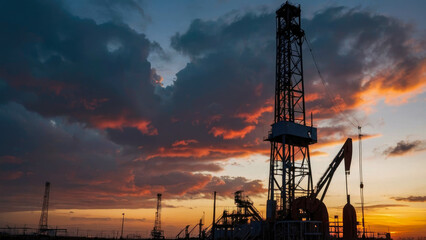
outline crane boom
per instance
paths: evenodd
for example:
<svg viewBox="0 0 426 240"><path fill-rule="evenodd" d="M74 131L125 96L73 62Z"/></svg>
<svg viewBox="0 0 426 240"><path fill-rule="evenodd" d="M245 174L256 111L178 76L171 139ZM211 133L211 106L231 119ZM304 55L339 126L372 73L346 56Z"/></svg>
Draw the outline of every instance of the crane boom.
<svg viewBox="0 0 426 240"><path fill-rule="evenodd" d="M190 234L191 234L195 228L200 224L198 223L187 233Z"/></svg>
<svg viewBox="0 0 426 240"><path fill-rule="evenodd" d="M351 159L352 157L352 139L348 138L345 143L336 156L330 164L326 171L320 179L315 188L314 192L312 196L315 198L317 197L323 188L324 188L324 190L321 196L320 200L323 201L334 174L336 170L340 164L343 159L345 159L345 171L349 173Z"/></svg>
<svg viewBox="0 0 426 240"><path fill-rule="evenodd" d="M181 233L186 230L187 232L187 228L188 229L190 225L186 225L176 236L176 239L179 239Z"/></svg>

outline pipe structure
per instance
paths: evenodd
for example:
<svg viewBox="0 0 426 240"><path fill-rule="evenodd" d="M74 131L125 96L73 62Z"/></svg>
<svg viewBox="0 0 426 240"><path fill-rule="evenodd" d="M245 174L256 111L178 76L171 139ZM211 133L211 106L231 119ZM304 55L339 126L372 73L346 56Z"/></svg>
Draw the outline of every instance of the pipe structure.
<svg viewBox="0 0 426 240"><path fill-rule="evenodd" d="M125 213L122 213L122 217L123 215L122 220L121 234L120 239L123 239L123 235L124 225L124 217Z"/></svg>

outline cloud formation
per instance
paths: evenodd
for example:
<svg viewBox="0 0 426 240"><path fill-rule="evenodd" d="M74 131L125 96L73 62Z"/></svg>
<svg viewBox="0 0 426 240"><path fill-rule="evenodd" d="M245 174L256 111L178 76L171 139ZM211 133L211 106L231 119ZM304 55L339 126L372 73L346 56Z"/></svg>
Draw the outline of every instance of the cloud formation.
<svg viewBox="0 0 426 240"><path fill-rule="evenodd" d="M426 196L411 196L407 197L394 197L390 198L393 199L397 201L412 202L426 202Z"/></svg>
<svg viewBox="0 0 426 240"><path fill-rule="evenodd" d="M110 218L108 217L104 218L86 217L71 217L70 220L78 222L99 222L110 221L114 221L118 222L121 221L121 218ZM126 218L126 222L146 222L146 218L139 219L135 218Z"/></svg>
<svg viewBox="0 0 426 240"><path fill-rule="evenodd" d="M417 140L412 141L406 140L408 141L401 140L395 145L397 146L389 147L383 151L383 154L389 156L389 157L400 156L410 153L410 152L421 151L426 149L425 143L423 141Z"/></svg>
<svg viewBox="0 0 426 240"><path fill-rule="evenodd" d="M374 205L368 205L364 206L364 209L376 210L377 209L387 209L393 207L406 207L409 205L399 204L376 204ZM357 207L357 209L361 209L361 207Z"/></svg>
<svg viewBox="0 0 426 240"><path fill-rule="evenodd" d="M413 39L410 35L414 27L393 18L364 11L339 7L332 7L318 13L311 19L305 21L305 31L316 56L320 60L319 66L327 84L328 92L332 93L339 108L349 110L362 105L366 108L382 99L389 103L393 103L408 94L415 95L425 90L424 71L426 64L423 51L419 52L417 48L417 44L424 46L425 42ZM312 94L316 94L320 97L308 102L307 106L314 108L318 113L319 117L326 116L337 109L330 106L331 102L325 95L324 88L320 82L313 66L311 61L305 61L307 79L315 79L307 83L307 91ZM330 107L328 112L326 106ZM305 51L305 55L310 52Z"/></svg>

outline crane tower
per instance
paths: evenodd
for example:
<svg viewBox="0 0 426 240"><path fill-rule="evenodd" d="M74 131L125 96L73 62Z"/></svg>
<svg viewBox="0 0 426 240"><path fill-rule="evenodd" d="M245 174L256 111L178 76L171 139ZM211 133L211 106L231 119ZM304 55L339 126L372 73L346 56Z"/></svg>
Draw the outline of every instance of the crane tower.
<svg viewBox="0 0 426 240"><path fill-rule="evenodd" d="M39 224L39 233L43 233L47 231L48 229L48 210L49 200L50 186L50 182L46 182L45 185L45 190L44 194L43 201L42 209Z"/></svg>
<svg viewBox="0 0 426 240"><path fill-rule="evenodd" d="M289 219L293 202L297 197L308 196L313 190L309 150L309 145L313 144L317 142L317 131L312 124L312 117L310 126L307 126L305 112L305 103L303 73L302 50L302 45L304 36L304 32L301 28L301 13L300 6L296 7L286 2L276 12L276 68L274 122L271 130L265 140L271 143L269 185L268 186L267 219L271 220L278 219Z"/></svg>
<svg viewBox="0 0 426 240"><path fill-rule="evenodd" d="M153 238L154 239L164 239L164 232L165 231L161 230L161 198L162 194L157 194L157 210L155 214L155 222L153 230L151 231L151 235Z"/></svg>

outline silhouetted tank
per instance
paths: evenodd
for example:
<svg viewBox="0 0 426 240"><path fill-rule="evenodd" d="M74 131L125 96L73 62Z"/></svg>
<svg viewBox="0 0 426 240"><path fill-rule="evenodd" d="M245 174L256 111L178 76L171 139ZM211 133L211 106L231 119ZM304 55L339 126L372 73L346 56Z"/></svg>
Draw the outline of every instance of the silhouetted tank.
<svg viewBox="0 0 426 240"><path fill-rule="evenodd" d="M323 202L316 198L310 197L298 197L293 203L291 216L293 220L302 220L304 217L309 216L310 220L322 222L321 231L323 235L324 239L328 239L329 233L329 217L328 212L326 206ZM302 212L308 214L306 215L302 214Z"/></svg>
<svg viewBox="0 0 426 240"><path fill-rule="evenodd" d="M357 237L357 221L355 208L349 202L344 206L343 211L343 239L346 240L355 240Z"/></svg>

